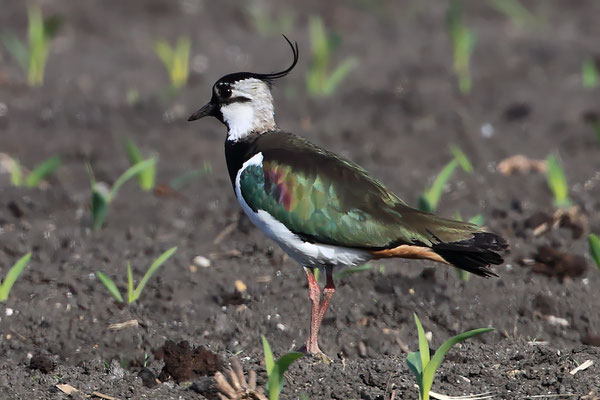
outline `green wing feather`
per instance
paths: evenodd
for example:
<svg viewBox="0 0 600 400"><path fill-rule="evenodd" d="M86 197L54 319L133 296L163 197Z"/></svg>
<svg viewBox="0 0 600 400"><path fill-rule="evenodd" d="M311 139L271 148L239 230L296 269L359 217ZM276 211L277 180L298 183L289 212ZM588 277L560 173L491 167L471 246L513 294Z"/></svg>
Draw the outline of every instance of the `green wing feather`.
<svg viewBox="0 0 600 400"><path fill-rule="evenodd" d="M261 135L257 140L255 150L263 155L263 165L249 165L240 176L241 194L252 209L266 211L293 232L307 240L347 247L381 249L403 244L419 244L429 246L438 242L452 242L473 238L473 233L481 231L474 225L442 218L410 208L398 197L359 166L322 149L299 137L286 133L277 132Z"/></svg>

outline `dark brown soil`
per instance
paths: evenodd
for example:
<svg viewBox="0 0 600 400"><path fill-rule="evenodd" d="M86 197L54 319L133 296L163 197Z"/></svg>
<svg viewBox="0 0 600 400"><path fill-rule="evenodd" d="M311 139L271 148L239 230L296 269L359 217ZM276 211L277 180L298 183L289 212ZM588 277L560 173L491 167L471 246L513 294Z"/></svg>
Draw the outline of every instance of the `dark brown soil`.
<svg viewBox="0 0 600 400"><path fill-rule="evenodd" d="M55 154L65 162L43 189L12 188L8 174L0 174L0 277L22 254L32 251L32 261L0 308L0 399L65 399L57 384L67 384L90 396L94 391L122 399L216 398L211 375L221 361L226 367L234 354L265 383L260 334L267 336L277 357L302 345L308 330L309 306L304 271L241 216L228 179L222 150L225 130L216 120L187 124L186 117L209 99L212 83L223 74L243 70L268 72L287 64L289 54L279 34L260 36L239 1L102 1L70 2L42 1L44 14L61 14L65 22L50 52L43 89L28 88L23 72L3 46L0 51L0 150L30 167ZM458 172L449 185L438 210L442 215L485 216L485 226L509 239L511 249L497 279L472 278L462 283L451 269L423 262L395 260L338 279L336 294L321 330L321 348L334 359L329 365L304 357L292 365L283 394L284 398L389 399L417 398L414 379L405 364L406 352L418 349L413 313L417 312L436 347L449 337L469 329L492 326L497 329L452 349L438 374L432 390L451 395L492 392L503 400L560 394L573 399L600 392L600 296L600 273L588 258L587 232L600 232L600 148L588 120L599 113L600 91L582 89L580 74L583 60L598 55L600 2L594 1L522 1L540 19L539 25L519 27L482 1L466 1L467 23L479 36L472 63L473 89L469 97L458 94L445 24L445 2L344 1L269 2L264 5L271 16L293 10L297 18L289 36L299 42L301 57L296 71L274 88L279 125L360 163L412 205L450 158L449 144L458 144L476 165L474 175ZM158 180L164 185L194 169L202 171L176 191L142 192L134 181L124 186L110 208L105 229L90 231L90 187L85 165L89 161L99 181L112 182L129 166L120 143L129 136L148 154L159 153ZM361 62L330 99L307 97L304 80L310 61L307 17L318 14L344 39L334 61L356 54ZM502 159L519 153L539 160L551 153L557 154L565 167L572 197L589 223L587 227L563 224L552 230L553 201L542 173L503 176L494 169ZM153 51L153 41L162 36L172 41L184 33L192 38L193 71L188 85L175 96L166 96L167 77ZM126 261L130 261L137 281L156 257L174 245L179 250L148 283L140 299L130 307L117 304L95 275L100 270L112 277L123 293L126 287ZM0 31L26 35L27 13L23 2L4 3L0 12ZM190 364L179 378L156 351L166 344ZM211 259L209 268L194 265L196 255ZM589 359L595 364L573 375L569 372ZM140 96L135 105L126 100L134 89ZM108 329L111 324L134 321L121 329ZM216 244L214 239L227 228L232 231ZM551 227L543 232L537 229L545 221ZM564 266L564 254L574 265ZM237 279L248 288L240 292Z"/></svg>

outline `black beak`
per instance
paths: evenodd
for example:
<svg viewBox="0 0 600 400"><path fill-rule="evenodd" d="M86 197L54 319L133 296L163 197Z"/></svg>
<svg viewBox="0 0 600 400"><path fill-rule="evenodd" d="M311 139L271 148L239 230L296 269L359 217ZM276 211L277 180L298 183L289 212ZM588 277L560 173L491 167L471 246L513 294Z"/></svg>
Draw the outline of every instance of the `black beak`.
<svg viewBox="0 0 600 400"><path fill-rule="evenodd" d="M188 121L193 121L208 116L215 116L216 107L211 101L204 106L200 109L191 115L188 119Z"/></svg>

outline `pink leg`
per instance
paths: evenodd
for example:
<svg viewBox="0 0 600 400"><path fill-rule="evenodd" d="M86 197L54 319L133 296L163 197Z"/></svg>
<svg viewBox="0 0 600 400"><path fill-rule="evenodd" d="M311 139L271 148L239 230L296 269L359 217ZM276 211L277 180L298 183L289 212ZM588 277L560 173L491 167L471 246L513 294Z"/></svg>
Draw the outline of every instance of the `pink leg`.
<svg viewBox="0 0 600 400"><path fill-rule="evenodd" d="M323 301L319 305L321 292L311 269L305 268L309 285L309 297L312 303L311 318L310 334L307 340L306 347L306 351L311 354L322 354L322 353L318 345L318 332L322 321L334 292L335 292L335 288L332 275L333 269L332 267L326 267L327 278L327 282L323 292Z"/></svg>
<svg viewBox="0 0 600 400"><path fill-rule="evenodd" d="M318 346L317 337L318 331L320 292L320 290L312 269L305 267L305 270L309 286L309 298L312 304L311 311L311 317L310 332L306 344L306 351L312 354L316 354L321 352Z"/></svg>

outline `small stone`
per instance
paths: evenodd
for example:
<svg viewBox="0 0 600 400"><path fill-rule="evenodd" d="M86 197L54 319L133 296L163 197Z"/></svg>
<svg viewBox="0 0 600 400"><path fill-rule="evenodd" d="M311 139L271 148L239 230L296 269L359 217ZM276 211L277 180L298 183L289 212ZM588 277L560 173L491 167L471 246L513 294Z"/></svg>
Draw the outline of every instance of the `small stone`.
<svg viewBox="0 0 600 400"><path fill-rule="evenodd" d="M200 267L207 268L211 266L211 260L201 255L194 257L193 262L196 266Z"/></svg>
<svg viewBox="0 0 600 400"><path fill-rule="evenodd" d="M235 287L238 292L243 293L247 290L247 287L244 282L240 280L236 280L234 283Z"/></svg>
<svg viewBox="0 0 600 400"><path fill-rule="evenodd" d="M12 316L14 312L15 311L11 308L6 308L5 311L6 316Z"/></svg>

